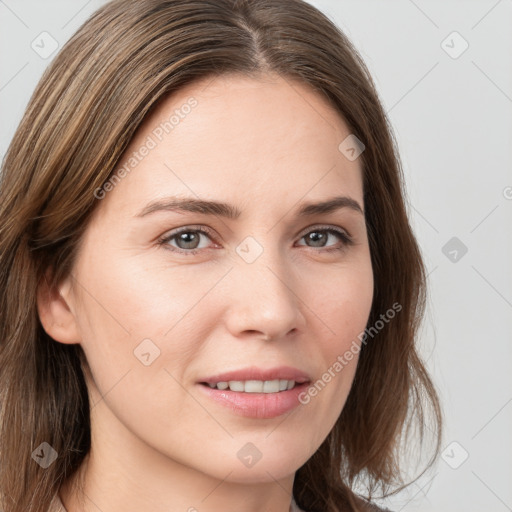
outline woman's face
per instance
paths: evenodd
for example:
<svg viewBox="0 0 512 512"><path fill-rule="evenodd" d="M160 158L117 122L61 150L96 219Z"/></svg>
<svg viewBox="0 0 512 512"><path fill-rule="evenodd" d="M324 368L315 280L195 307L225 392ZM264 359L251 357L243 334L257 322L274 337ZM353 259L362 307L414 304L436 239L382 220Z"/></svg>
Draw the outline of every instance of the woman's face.
<svg viewBox="0 0 512 512"><path fill-rule="evenodd" d="M364 210L360 158L348 159L339 147L351 131L321 96L299 83L268 76L260 80L231 76L195 82L163 101L140 128L118 167L121 177L94 194L101 198L85 234L72 274L64 291L93 377L87 380L93 403L91 414L93 437L125 457L137 451L139 461L154 458L175 462L202 473L235 482L254 482L282 478L295 472L317 449L334 425L344 405L355 374L358 353L340 369L335 363L352 347L366 326L372 301L373 277L364 216L353 204ZM327 202L342 196L355 202L338 208L301 210L307 205ZM294 381L324 382L313 396L307 392L308 382L290 390L276 391ZM237 381L226 390L209 387L218 382ZM199 201L222 203L230 207L197 205ZM190 200L182 209L172 202ZM321 378L331 368L331 379Z"/></svg>

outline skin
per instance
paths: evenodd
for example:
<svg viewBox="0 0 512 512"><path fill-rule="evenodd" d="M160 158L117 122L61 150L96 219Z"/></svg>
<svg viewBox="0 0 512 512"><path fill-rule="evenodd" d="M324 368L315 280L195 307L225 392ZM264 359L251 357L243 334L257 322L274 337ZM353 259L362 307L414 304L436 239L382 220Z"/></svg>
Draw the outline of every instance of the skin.
<svg viewBox="0 0 512 512"><path fill-rule="evenodd" d="M294 212L303 202L324 201L336 195L350 196L364 208L360 158L350 162L337 148L351 131L322 96L300 83L268 74L255 79L234 75L195 82L166 98L137 131L122 163L143 144L152 131L193 95L199 104L100 202L85 233L72 273L56 290L40 290L37 307L45 330L59 343L81 343L91 371L86 377L90 396L92 448L79 473L84 483L84 494L76 490L72 479L61 488L60 496L68 511L139 511L260 512L288 512L295 472L316 451L335 423L345 403L356 370L357 354L312 401L276 418L256 419L239 416L200 393L197 382L201 377L254 365L264 368L287 365L306 371L314 382L343 354L366 326L372 302L373 276L364 215L348 208L301 219ZM137 214L151 201L174 195L230 202L243 212L237 220L190 212L162 211L138 218ZM176 239L159 246L158 239L183 226L209 227L214 236L195 234L201 238L197 255L186 255L171 251L190 248ZM338 227L351 235L354 244L343 248L343 241L333 233L316 245L307 237L317 226ZM134 349L147 337L159 348L161 354L147 367L134 354ZM264 250L250 265L235 250L248 235L252 236ZM263 455L250 469L241 463L236 453L250 441ZM325 252L329 247L342 247L340 251Z"/></svg>

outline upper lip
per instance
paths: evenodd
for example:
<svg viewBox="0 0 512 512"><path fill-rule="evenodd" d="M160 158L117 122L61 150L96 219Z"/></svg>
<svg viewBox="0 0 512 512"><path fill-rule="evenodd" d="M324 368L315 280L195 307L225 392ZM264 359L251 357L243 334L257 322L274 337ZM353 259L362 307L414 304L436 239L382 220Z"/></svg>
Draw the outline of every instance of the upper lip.
<svg viewBox="0 0 512 512"><path fill-rule="evenodd" d="M298 383L310 382L310 378L307 373L291 366L283 366L266 369L253 366L228 372L221 373L198 380L202 383L213 384L221 382L256 380L262 381L281 380L293 380Z"/></svg>

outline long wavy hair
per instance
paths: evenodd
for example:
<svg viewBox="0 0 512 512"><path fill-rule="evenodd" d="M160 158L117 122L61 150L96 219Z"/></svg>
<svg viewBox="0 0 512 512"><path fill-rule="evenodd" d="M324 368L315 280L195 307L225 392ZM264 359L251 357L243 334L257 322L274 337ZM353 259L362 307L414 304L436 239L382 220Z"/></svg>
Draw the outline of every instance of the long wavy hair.
<svg viewBox="0 0 512 512"><path fill-rule="evenodd" d="M406 193L397 144L366 65L349 40L331 20L304 0L113 0L94 13L58 53L39 82L2 163L0 186L0 495L3 512L45 512L63 482L77 471L91 447L89 404L84 375L88 364L81 346L58 343L45 332L38 317L36 293L50 268L51 286L56 286L72 269L82 235L98 202L94 194L110 177L140 124L163 98L197 79L235 73L254 78L269 72L310 85L333 106L365 148L361 156L365 212L374 277L374 295L368 326L373 326L393 303L401 304L401 311L362 346L354 383L339 419L321 446L296 473L292 491L299 506L311 512L363 511L365 503L358 496L395 493L404 486L402 446L428 442L432 454L422 467L431 467L439 453L441 438L441 410L435 388L418 353L417 341L426 303L426 275L421 253L408 221ZM47 469L34 462L32 453L45 441L59 454ZM355 492L364 483L365 493Z"/></svg>

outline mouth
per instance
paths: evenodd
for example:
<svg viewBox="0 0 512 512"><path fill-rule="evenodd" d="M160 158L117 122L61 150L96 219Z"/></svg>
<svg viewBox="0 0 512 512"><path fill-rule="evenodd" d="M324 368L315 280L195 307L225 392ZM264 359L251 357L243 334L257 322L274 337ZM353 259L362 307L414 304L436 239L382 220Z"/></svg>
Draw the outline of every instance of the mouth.
<svg viewBox="0 0 512 512"><path fill-rule="evenodd" d="M264 370L254 367L221 374L203 379L197 383L202 393L211 399L218 405L226 407L231 412L239 416L261 419L268 419L280 416L292 410L301 404L299 398L301 393L305 391L312 380L306 373L291 367L281 367L268 370Z"/></svg>

